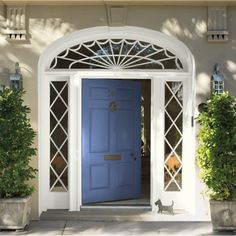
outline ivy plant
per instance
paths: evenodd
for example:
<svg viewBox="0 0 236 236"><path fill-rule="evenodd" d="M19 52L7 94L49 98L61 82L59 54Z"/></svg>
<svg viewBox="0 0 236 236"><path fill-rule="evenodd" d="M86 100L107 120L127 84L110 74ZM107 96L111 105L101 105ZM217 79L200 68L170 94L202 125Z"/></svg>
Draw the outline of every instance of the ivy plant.
<svg viewBox="0 0 236 236"><path fill-rule="evenodd" d="M10 89L2 86L0 88L0 198L24 197L30 195L33 191L33 187L28 184L28 180L34 178L37 170L29 165L32 156L36 155L36 149L32 147L35 135L35 133L30 124L30 122L27 116L30 112L30 108L23 104L23 98L24 91L20 90L19 91Z"/></svg>
<svg viewBox="0 0 236 236"><path fill-rule="evenodd" d="M203 111L199 114L198 119L200 126L200 130L198 135L199 141L199 146L197 156L197 160L198 164L201 169L201 177L207 188L206 193L213 200L236 200L236 106L234 97L230 96L228 92L225 92L221 94L214 94L209 98Z"/></svg>

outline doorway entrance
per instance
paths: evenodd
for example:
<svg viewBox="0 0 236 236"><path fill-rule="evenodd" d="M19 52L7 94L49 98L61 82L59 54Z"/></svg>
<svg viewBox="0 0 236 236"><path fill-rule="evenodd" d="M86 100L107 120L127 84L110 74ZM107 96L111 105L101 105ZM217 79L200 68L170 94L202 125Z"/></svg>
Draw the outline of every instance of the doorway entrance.
<svg viewBox="0 0 236 236"><path fill-rule="evenodd" d="M64 38L53 44L53 47L40 58L39 69L40 92L39 117L40 128L39 145L39 161L40 187L40 212L49 209L67 209L78 212L83 204L83 136L83 120L84 112L82 108L83 96L83 80L101 80L99 78L110 80L150 80L150 141L144 134L145 142L139 142L139 149L141 157L140 165L146 161L146 166L150 165L150 203L153 210L155 209L154 202L160 197L164 203L168 203L174 200L176 208L192 211L196 207L195 200L194 135L191 123L193 112L193 62L191 54L185 46L178 41L160 33L145 29L133 27L110 28L106 27L97 27L99 28L85 30ZM100 150L101 146L96 146L105 136L97 136L90 133L86 135L95 150L102 153L103 161L102 166L97 166L94 161L90 167L90 175L86 177L93 189L105 189L109 180L114 186L115 181L111 180L112 176L109 171L101 167L108 166L108 162L116 163L125 158L123 153L117 152L106 152L105 147ZM117 181L125 186L132 177L124 175L130 173L116 167L125 177ZM126 124L125 128L118 126L120 130L131 130L125 114L120 116L121 124ZM113 100L109 100L108 106L112 110L119 109ZM125 139L119 143L127 146L131 139ZM137 157L126 147L131 159ZM124 191L127 195L119 199L129 198L137 195L130 196L128 192ZM102 133L98 126L91 132ZM101 113L101 120L104 124L105 115ZM145 163L140 170L145 174ZM98 175L108 176L104 178L97 179ZM112 198L99 201L118 200ZM56 165L61 162L65 163L60 167ZM95 110L94 117L99 117ZM64 134L61 140L59 133ZM65 107L63 111L59 111L61 107ZM148 154L148 147L151 143L150 149ZM104 126L102 130L109 129ZM143 150L143 157L141 151L141 145ZM91 119L90 125L94 125ZM146 158L150 153L150 159ZM103 192L103 196L109 194ZM172 109L177 107L177 111ZM117 112L113 111L113 115ZM129 169L133 167L125 167Z"/></svg>
<svg viewBox="0 0 236 236"><path fill-rule="evenodd" d="M96 203L96 205L150 205L150 201L149 197L150 193L150 80L104 80L100 79L92 80L87 79L82 82L83 105L82 110L83 115L82 122L82 146L83 150L82 159L82 173L83 205L87 204Z"/></svg>
<svg viewBox="0 0 236 236"><path fill-rule="evenodd" d="M82 204L136 198L140 195L141 180L140 176L141 170L141 146L140 134L141 130L141 114L140 110L141 96L141 87L139 82L120 80L106 80L101 79L97 80L83 80L82 83L82 115L82 150Z"/></svg>

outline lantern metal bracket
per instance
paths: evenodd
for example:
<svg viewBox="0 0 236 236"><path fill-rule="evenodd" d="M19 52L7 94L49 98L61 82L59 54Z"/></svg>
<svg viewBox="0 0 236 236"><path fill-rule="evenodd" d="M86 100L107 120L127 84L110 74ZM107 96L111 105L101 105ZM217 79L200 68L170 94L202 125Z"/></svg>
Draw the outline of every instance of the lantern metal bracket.
<svg viewBox="0 0 236 236"><path fill-rule="evenodd" d="M15 73L11 73L10 76L10 88L13 89L19 90L23 89L23 77L21 73L19 62L16 62L15 65Z"/></svg>
<svg viewBox="0 0 236 236"><path fill-rule="evenodd" d="M220 71L218 63L216 65L215 63L214 71L212 77L212 88L213 92L218 93L223 93L224 91L224 76Z"/></svg>

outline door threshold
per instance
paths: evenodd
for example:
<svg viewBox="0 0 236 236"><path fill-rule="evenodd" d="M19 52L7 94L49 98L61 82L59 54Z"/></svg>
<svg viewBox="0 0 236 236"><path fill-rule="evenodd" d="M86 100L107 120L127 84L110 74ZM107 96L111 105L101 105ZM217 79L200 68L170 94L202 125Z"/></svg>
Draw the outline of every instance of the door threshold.
<svg viewBox="0 0 236 236"><path fill-rule="evenodd" d="M92 209L97 210L95 209L104 210L109 210L107 209L114 210L145 210L150 211L152 210L152 206L150 205L114 205L116 204L112 205L108 205L104 204L105 205L85 205L81 206L81 210L90 210Z"/></svg>

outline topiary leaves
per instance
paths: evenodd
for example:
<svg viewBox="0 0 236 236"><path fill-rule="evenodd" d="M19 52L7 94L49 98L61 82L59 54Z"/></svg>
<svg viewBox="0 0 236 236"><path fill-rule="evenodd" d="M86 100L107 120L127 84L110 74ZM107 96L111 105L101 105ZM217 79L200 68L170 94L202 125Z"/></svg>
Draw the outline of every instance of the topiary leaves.
<svg viewBox="0 0 236 236"><path fill-rule="evenodd" d="M34 189L25 182L35 177L36 169L32 168L29 164L31 157L36 154L36 149L32 147L35 134L34 130L31 128L30 121L27 117L30 112L30 108L24 105L22 97L24 93L23 91L12 90L5 87L1 87L0 90L0 198L22 197L30 195Z"/></svg>
<svg viewBox="0 0 236 236"><path fill-rule="evenodd" d="M198 120L201 126L198 136L199 140L199 146L197 156L198 165L201 169L201 177L207 188L207 193L212 200L236 200L236 106L235 99L226 92L221 94L213 94L207 102L206 109L198 115Z"/></svg>

